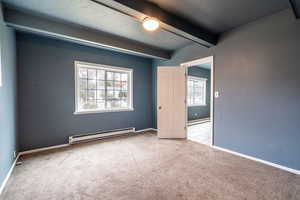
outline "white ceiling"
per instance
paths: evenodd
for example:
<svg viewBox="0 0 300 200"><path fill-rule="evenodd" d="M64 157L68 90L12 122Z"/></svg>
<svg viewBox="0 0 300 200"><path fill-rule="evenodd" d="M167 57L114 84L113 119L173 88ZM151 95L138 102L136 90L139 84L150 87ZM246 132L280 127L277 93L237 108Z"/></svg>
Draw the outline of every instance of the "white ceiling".
<svg viewBox="0 0 300 200"><path fill-rule="evenodd" d="M216 33L221 33L250 22L260 18L290 7L289 0L147 0L155 3L164 9L177 14L186 18Z"/></svg>
<svg viewBox="0 0 300 200"><path fill-rule="evenodd" d="M177 50L193 42L162 29L154 32L147 32L142 27L141 22L127 15L89 0L1 0L10 6L34 15L43 16L54 19L80 25L89 28L115 35L159 48L172 51ZM215 33L221 33L250 22L259 18L290 7L289 6L288 0L197 0L147 0L157 4L164 9L184 17L201 26ZM96 0L109 6L115 2L112 0ZM143 16L139 16L141 19Z"/></svg>
<svg viewBox="0 0 300 200"><path fill-rule="evenodd" d="M90 0L3 0L7 5L29 13L34 15L43 16L50 18L84 26L90 28L126 38L166 50L176 50L191 43L190 41L161 29L155 32L148 32L143 29L141 23L133 18L112 9L96 3ZM107 0L103 0L104 4Z"/></svg>

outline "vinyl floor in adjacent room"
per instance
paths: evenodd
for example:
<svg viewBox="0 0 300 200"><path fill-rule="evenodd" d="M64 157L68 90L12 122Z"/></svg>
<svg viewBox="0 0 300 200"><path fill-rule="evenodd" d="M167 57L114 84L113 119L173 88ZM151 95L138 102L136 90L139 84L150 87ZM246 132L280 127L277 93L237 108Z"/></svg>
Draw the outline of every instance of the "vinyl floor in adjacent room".
<svg viewBox="0 0 300 200"><path fill-rule="evenodd" d="M211 130L212 129L211 122L205 122L197 124L189 126L188 125L187 133L187 137L188 139L202 144L211 145L212 141L212 137Z"/></svg>
<svg viewBox="0 0 300 200"><path fill-rule="evenodd" d="M216 150L205 145L186 140L176 140L158 139L154 133L144 133L136 135L110 139L72 146L67 148L28 155L21 157L23 164L16 167L0 199L5 200L94 200L217 200L282 200L300 200L300 176L249 160Z"/></svg>

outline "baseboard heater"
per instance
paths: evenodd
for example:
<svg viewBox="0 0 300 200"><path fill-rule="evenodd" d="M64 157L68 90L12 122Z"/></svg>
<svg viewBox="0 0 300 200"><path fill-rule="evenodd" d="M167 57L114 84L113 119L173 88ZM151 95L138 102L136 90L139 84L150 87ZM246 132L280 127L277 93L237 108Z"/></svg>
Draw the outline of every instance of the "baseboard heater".
<svg viewBox="0 0 300 200"><path fill-rule="evenodd" d="M96 132L96 133L83 134L71 136L69 138L69 144L75 144L79 143L92 141L106 138L118 136L126 134L135 133L135 128L131 127L132 128L117 129L105 131Z"/></svg>

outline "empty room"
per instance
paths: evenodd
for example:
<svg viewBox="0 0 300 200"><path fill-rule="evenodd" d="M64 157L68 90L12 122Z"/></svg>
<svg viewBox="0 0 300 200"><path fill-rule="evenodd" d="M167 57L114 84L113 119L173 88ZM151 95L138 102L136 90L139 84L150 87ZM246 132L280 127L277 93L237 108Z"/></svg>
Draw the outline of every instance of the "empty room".
<svg viewBox="0 0 300 200"><path fill-rule="evenodd" d="M228 0L224 1L214 0L0 0L0 200L242 200L300 200L300 21L300 0Z"/></svg>

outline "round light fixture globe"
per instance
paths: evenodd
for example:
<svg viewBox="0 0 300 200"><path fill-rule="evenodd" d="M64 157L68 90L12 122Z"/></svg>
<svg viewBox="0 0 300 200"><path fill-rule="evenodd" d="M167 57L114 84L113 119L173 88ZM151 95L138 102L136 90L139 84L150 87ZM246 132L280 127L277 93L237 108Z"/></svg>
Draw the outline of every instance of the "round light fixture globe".
<svg viewBox="0 0 300 200"><path fill-rule="evenodd" d="M153 31L157 30L159 26L159 22L155 19L151 18L145 18L143 22L143 27L148 31Z"/></svg>

